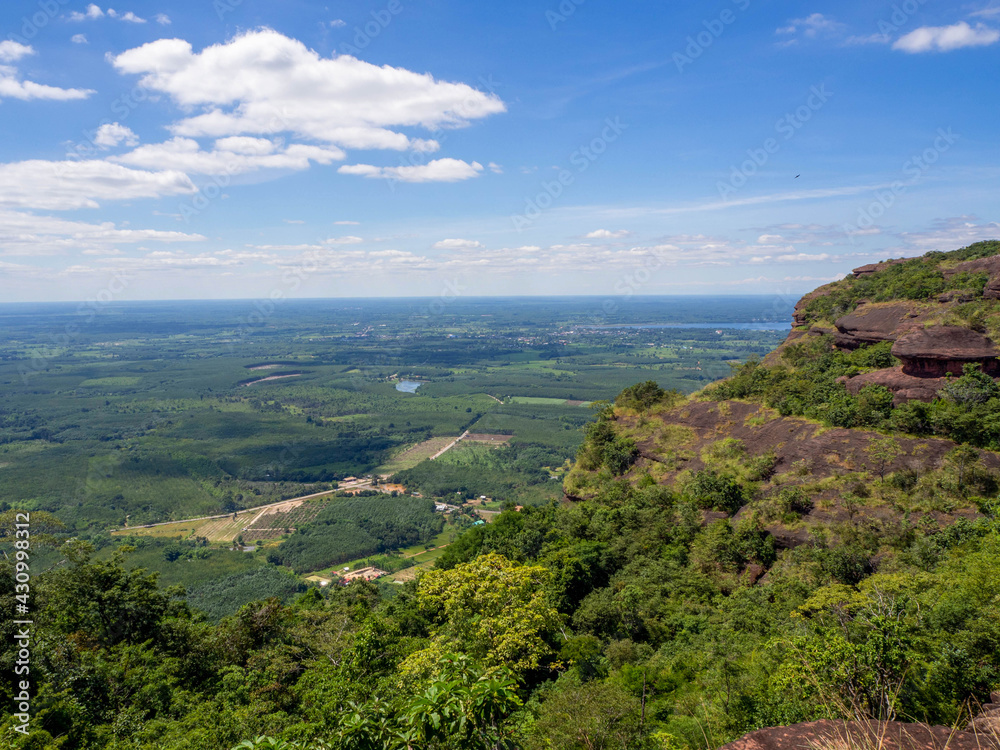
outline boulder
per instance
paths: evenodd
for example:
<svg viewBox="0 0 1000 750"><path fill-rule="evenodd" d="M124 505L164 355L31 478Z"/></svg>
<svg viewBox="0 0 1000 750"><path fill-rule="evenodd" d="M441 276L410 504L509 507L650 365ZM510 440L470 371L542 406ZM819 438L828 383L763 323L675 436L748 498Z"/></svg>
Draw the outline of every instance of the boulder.
<svg viewBox="0 0 1000 750"><path fill-rule="evenodd" d="M849 393L856 396L865 385L879 385L885 387L894 394L893 404L897 406L905 401L914 400L929 402L935 398L938 392L946 383L948 379L941 377L920 377L904 373L902 365L858 375L854 377L841 379Z"/></svg>
<svg viewBox="0 0 1000 750"><path fill-rule="evenodd" d="M919 314L904 303L879 307L861 306L836 321L835 344L841 348L855 349L864 344L871 344L886 341L894 341L913 326Z"/></svg>
<svg viewBox="0 0 1000 750"><path fill-rule="evenodd" d="M980 363L984 371L992 375L1000 374L997 357L1000 352L988 337L970 329L953 326L933 326L908 332L897 338L892 348L892 354L903 361L902 372L911 376L938 378L948 374L961 375L965 363Z"/></svg>

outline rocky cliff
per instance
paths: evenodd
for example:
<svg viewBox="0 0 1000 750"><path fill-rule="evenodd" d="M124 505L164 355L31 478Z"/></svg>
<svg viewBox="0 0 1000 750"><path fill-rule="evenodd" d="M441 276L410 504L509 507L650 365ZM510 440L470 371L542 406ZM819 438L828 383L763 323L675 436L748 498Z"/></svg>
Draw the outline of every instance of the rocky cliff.
<svg viewBox="0 0 1000 750"><path fill-rule="evenodd" d="M965 365L973 363L992 376L1000 376L1000 350L994 341L1000 337L1000 311L994 303L1000 296L1000 242L979 242L954 253L931 253L920 258L898 259L858 267L845 279L820 288L802 298L792 314L795 327L785 345L810 336L828 335L839 350L854 350L861 346L890 342L892 355L898 364L846 379L847 390L856 395L864 385L881 385L893 393L897 404L910 400L930 401L937 395L948 376L962 376ZM768 359L773 363L781 357L783 346Z"/></svg>

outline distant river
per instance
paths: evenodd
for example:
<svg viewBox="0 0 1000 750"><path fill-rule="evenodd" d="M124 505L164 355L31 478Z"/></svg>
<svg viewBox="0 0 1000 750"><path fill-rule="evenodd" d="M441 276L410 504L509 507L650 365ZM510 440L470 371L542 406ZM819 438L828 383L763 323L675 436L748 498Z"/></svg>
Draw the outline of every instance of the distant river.
<svg viewBox="0 0 1000 750"><path fill-rule="evenodd" d="M663 329L667 328L690 329L727 329L765 331L782 331L791 329L791 322L727 322L723 323L683 323L661 324L633 324L611 325L592 325L583 327L595 329Z"/></svg>
<svg viewBox="0 0 1000 750"><path fill-rule="evenodd" d="M399 391L409 393L416 393L417 389L423 384L421 382L409 381L404 380L396 384L396 390Z"/></svg>

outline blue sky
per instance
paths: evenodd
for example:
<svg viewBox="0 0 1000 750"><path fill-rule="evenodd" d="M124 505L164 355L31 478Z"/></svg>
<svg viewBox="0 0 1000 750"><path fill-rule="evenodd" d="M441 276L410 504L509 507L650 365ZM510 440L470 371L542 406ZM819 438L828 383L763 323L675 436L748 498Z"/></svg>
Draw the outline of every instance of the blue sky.
<svg viewBox="0 0 1000 750"><path fill-rule="evenodd" d="M45 0L3 3L0 19L0 301L540 294L800 294L867 262L998 237L1000 4L996 2L777 2L726 0L688 4L589 0L489 3L425 0L331 2L243 0L98 4Z"/></svg>

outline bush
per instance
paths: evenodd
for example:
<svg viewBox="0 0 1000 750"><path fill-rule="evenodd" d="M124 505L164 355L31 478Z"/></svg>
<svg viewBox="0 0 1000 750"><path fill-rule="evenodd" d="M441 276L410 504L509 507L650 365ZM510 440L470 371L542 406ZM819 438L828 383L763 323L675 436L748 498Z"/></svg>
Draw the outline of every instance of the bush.
<svg viewBox="0 0 1000 750"><path fill-rule="evenodd" d="M731 515L737 512L747 501L747 493L741 484L732 476L718 473L714 470L703 470L696 473L691 481L685 489L685 494L693 500L698 507L725 512Z"/></svg>

